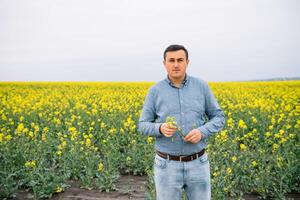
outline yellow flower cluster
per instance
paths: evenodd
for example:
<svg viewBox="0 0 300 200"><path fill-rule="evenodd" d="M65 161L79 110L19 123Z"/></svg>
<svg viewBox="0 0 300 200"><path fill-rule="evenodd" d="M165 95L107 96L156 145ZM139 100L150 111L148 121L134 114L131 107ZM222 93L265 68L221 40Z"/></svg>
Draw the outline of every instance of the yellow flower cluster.
<svg viewBox="0 0 300 200"><path fill-rule="evenodd" d="M30 161L28 161L25 163L25 167L28 168L32 168L32 169L36 168L36 161L34 160Z"/></svg>
<svg viewBox="0 0 300 200"><path fill-rule="evenodd" d="M107 164L100 158L118 148L117 152L129 152L129 150L140 149L140 155L145 155L144 150L153 149L154 137L140 137L137 131L137 124L146 94L152 83L44 83L0 83L0 146L3 150L11 148L12 144L22 149L34 147L45 147L47 154L52 156L60 162L69 154L87 157L91 155L97 155L99 160L93 163L95 171L102 172ZM214 177L220 177L225 174L231 177L237 172L236 167L242 164L240 172L246 169L257 170L262 168L269 158L264 160L259 157L251 157L254 152L259 155L273 155L278 167L287 167L286 156L280 156L281 150L290 149L288 153L292 154L299 145L300 115L300 81L285 81L281 82L255 82L209 83L226 117L226 125L222 131L210 138L208 150L210 154L215 160L220 159L219 168L211 172ZM134 164L136 159L139 155L132 153L123 155L117 160L122 160L129 164ZM171 126L176 126L180 135L185 135L176 120L170 116L165 121ZM34 169L39 161L34 157L29 157L34 160L26 161L25 168ZM62 191L58 186L56 192ZM229 162L223 166L224 160Z"/></svg>
<svg viewBox="0 0 300 200"><path fill-rule="evenodd" d="M98 171L101 172L104 170L104 166L102 162L101 161L98 165Z"/></svg>

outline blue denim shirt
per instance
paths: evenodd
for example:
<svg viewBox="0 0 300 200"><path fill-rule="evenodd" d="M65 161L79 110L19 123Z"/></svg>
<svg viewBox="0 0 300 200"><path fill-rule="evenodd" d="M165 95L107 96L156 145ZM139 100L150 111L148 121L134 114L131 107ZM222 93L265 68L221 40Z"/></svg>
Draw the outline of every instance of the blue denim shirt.
<svg viewBox="0 0 300 200"><path fill-rule="evenodd" d="M207 146L206 141L208 137L222 129L225 123L225 119L224 114L217 102L207 83L197 78L185 75L187 76L179 88L175 87L169 79L167 78L159 82L150 88L145 100L141 116L139 122L139 132L145 135L156 137L155 148L156 150L173 155L189 155L200 151ZM182 132L186 135L192 130L197 128L201 131L203 138L198 143L194 144L189 142L185 142L177 131L172 137L166 137L160 133L159 127L165 121L168 116L175 118L177 125L182 128Z"/></svg>

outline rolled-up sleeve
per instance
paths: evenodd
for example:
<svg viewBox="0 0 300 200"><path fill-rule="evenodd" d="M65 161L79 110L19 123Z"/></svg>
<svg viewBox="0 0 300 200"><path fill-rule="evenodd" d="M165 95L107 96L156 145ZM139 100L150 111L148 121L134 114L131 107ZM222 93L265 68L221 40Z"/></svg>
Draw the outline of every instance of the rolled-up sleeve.
<svg viewBox="0 0 300 200"><path fill-rule="evenodd" d="M224 127L225 123L225 117L224 113L220 107L211 90L208 85L209 84L205 84L204 88L205 96L205 113L208 117L208 121L202 126L198 127L198 131L199 129L203 135L204 140L205 139L218 132Z"/></svg>
<svg viewBox="0 0 300 200"><path fill-rule="evenodd" d="M155 123L155 120L157 116L156 114L155 103L155 92L154 88L150 88L150 89L145 99L144 105L142 111L139 121L138 128L139 132L144 135L151 136L161 137L162 135L160 132L160 125L163 123Z"/></svg>

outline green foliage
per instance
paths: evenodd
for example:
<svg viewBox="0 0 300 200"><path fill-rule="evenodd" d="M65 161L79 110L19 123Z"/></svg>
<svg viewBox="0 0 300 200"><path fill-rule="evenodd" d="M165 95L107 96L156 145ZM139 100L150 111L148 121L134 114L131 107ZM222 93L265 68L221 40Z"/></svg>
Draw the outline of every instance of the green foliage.
<svg viewBox="0 0 300 200"><path fill-rule="evenodd" d="M155 139L141 136L137 131L137 125L144 98L150 84L136 83L76 83L34 83L30 84L12 83L0 83L0 198L13 197L18 189L26 189L37 199L51 197L55 192L60 192L69 187L68 181L73 180L80 182L81 186L87 189L113 190L120 174L125 173L148 176L146 199L155 199L155 192L153 176L154 143ZM285 194L291 192L299 192L300 173L299 162L300 95L299 82L284 82L280 83L238 83L211 84L215 94L226 115L227 122L226 126L222 132L211 137L208 142L208 152L211 166L212 192L213 199L238 199L249 193L257 193L264 199L272 198L283 199Z"/></svg>

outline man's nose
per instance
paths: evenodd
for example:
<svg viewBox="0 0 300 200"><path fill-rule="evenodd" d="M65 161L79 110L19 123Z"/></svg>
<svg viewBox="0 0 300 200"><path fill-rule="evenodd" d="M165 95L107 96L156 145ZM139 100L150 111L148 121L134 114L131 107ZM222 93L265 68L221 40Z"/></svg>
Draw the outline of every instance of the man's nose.
<svg viewBox="0 0 300 200"><path fill-rule="evenodd" d="M174 67L178 67L179 65L178 61L175 61L174 63Z"/></svg>

